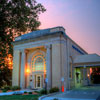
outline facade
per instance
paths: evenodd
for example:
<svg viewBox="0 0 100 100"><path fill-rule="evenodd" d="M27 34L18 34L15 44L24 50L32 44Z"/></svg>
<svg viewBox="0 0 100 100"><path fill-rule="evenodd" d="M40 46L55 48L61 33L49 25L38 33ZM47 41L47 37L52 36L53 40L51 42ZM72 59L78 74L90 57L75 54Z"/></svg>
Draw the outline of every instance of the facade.
<svg viewBox="0 0 100 100"><path fill-rule="evenodd" d="M94 67L94 64L99 67L100 63L100 56L96 55L97 60L94 62L93 63L94 59L92 62L86 62L85 58L83 62L83 60L79 61L81 59L78 57L84 58L85 55L90 56L88 53L79 46L71 39L66 35L65 30L63 27L53 27L55 28L46 29L42 30L34 31L31 33L26 34L16 38L14 42L13 43L14 49L13 62L13 66L12 85L15 86L20 86L23 90L23 88L27 88L36 89L45 88L47 84L47 89L49 89L53 87L59 87L60 90L63 85L65 89L69 89L75 87L83 85L87 85L88 83L86 78L89 77L90 73L90 68L92 64ZM91 60L91 56L90 59L88 56L89 60ZM83 71L81 74L81 70ZM86 67L89 66L88 68Z"/></svg>

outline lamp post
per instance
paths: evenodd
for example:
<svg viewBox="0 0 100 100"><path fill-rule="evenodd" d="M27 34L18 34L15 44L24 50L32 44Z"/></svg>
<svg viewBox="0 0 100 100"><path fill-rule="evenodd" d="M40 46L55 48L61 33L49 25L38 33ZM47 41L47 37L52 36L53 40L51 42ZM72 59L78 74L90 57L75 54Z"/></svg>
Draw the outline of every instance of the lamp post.
<svg viewBox="0 0 100 100"><path fill-rule="evenodd" d="M45 81L45 92L47 95L47 88L48 78L46 78Z"/></svg>

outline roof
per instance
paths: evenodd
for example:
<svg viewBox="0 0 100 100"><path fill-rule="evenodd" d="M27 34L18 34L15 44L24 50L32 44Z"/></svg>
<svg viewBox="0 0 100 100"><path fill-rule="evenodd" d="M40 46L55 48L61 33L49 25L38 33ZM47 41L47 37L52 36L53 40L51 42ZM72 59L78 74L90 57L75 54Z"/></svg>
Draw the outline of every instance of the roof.
<svg viewBox="0 0 100 100"><path fill-rule="evenodd" d="M52 35L59 34L59 33L63 35L65 38L69 39L78 47L83 51L85 52L83 53L88 53L86 51L77 44L65 33L65 29L61 26L57 26L59 27L56 27L45 29L34 31L30 33L25 34L18 37L16 37L14 42L11 43L14 45L18 44L17 45L22 43L31 42L29 41L33 40L31 41L36 40L41 37ZM75 49L75 48L74 47L74 49ZM79 52L80 52L80 51L79 50ZM81 54L82 54L82 53L81 52Z"/></svg>
<svg viewBox="0 0 100 100"><path fill-rule="evenodd" d="M100 62L100 56L96 54L86 54L88 55L83 55L77 56L74 60L74 64L77 63L75 64L80 63L91 63Z"/></svg>
<svg viewBox="0 0 100 100"><path fill-rule="evenodd" d="M64 28L59 26L59 27L50 28L41 30L34 31L30 33L26 34L20 36L15 38L15 41L19 41L29 39L33 39L34 38L43 36L48 35L54 34L58 32L61 32L65 34L63 35L67 35L65 33L65 29Z"/></svg>

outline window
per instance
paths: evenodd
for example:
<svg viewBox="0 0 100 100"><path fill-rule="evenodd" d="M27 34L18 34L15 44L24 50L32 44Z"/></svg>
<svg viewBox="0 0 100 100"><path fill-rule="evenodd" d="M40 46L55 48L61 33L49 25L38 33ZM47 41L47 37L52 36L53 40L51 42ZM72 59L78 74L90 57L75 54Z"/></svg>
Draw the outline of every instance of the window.
<svg viewBox="0 0 100 100"><path fill-rule="evenodd" d="M43 59L40 57L38 57L35 62L35 69L36 71L40 70L44 70L44 66Z"/></svg>
<svg viewBox="0 0 100 100"><path fill-rule="evenodd" d="M46 72L46 60L45 56L41 55L43 54L37 54L39 55L34 55L32 59L32 69L33 73L35 71L41 71Z"/></svg>

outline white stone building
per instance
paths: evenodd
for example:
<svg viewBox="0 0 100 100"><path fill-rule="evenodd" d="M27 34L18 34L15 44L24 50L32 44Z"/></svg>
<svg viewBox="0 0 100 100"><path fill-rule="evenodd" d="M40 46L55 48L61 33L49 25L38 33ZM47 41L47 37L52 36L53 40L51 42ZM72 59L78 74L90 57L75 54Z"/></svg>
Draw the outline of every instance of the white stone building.
<svg viewBox="0 0 100 100"><path fill-rule="evenodd" d="M12 85L15 86L19 86L22 88L33 88L31 89L44 88L45 86L45 80L47 83L47 89L49 89L53 87L59 87L60 90L63 85L65 89L69 89L75 87L81 86L83 85L87 85L91 83L90 76L92 67L99 67L100 63L100 56L99 56L96 54L89 54L78 45L70 38L66 35L65 30L63 27L53 27L55 28L51 28L42 30L34 31L30 33L17 37L13 43L14 49L13 62L13 66Z"/></svg>

